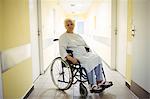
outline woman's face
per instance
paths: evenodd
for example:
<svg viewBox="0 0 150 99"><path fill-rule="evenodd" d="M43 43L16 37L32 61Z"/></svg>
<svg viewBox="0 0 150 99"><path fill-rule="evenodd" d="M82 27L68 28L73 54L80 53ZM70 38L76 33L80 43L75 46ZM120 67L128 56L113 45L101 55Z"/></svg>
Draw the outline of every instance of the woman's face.
<svg viewBox="0 0 150 99"><path fill-rule="evenodd" d="M68 20L65 25L65 26L67 30L67 32L71 32L72 33L74 29L74 25L72 21L70 20Z"/></svg>

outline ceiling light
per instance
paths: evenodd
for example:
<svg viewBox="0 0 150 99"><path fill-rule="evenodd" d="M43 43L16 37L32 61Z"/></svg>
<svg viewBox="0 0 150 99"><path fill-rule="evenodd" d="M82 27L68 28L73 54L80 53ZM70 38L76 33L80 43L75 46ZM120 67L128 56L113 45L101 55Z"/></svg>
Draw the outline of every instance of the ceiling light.
<svg viewBox="0 0 150 99"><path fill-rule="evenodd" d="M75 6L75 4L70 4L71 7Z"/></svg>

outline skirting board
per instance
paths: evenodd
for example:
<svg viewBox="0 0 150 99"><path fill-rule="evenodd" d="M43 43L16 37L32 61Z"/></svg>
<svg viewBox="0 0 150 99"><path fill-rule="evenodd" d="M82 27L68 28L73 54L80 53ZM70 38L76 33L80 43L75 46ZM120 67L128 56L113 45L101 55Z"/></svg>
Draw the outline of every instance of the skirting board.
<svg viewBox="0 0 150 99"><path fill-rule="evenodd" d="M131 85L129 85L126 81L125 83L128 88L140 99L150 99L150 93L145 90L133 81L131 81Z"/></svg>
<svg viewBox="0 0 150 99"><path fill-rule="evenodd" d="M34 89L34 85L32 85L32 86L22 98L23 99L27 99L28 97Z"/></svg>

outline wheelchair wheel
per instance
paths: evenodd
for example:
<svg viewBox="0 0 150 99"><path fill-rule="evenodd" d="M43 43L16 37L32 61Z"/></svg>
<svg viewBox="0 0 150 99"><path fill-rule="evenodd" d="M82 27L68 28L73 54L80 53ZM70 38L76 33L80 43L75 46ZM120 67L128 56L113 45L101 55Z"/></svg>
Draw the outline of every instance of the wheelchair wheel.
<svg viewBox="0 0 150 99"><path fill-rule="evenodd" d="M58 57L54 59L52 63L51 67L50 71L51 69L51 77L54 84L58 89L62 90L66 90L70 88L72 84L73 80L72 72L69 64L62 59L61 57Z"/></svg>
<svg viewBox="0 0 150 99"><path fill-rule="evenodd" d="M85 97L85 95L86 97L88 93L87 88L82 84L84 83L80 83L79 88L80 86L80 95Z"/></svg>

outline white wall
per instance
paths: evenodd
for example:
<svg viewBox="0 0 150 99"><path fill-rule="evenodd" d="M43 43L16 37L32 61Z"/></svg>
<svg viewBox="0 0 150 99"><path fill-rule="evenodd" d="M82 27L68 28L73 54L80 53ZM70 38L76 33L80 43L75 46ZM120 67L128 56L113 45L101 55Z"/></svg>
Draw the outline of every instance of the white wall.
<svg viewBox="0 0 150 99"><path fill-rule="evenodd" d="M90 14L89 14L87 19L85 23L85 32L86 36L88 36L90 40L94 39L93 40L96 46L95 46L91 43L95 50L101 57L110 67L110 68L115 69L115 56L116 58L115 49L115 41L116 21L116 0L102 0L99 2L95 2L98 4L94 7L98 7L96 9L92 10L89 11ZM96 24L96 29L95 27Z"/></svg>
<svg viewBox="0 0 150 99"><path fill-rule="evenodd" d="M93 35L109 38L111 38L111 0L102 0L100 3L100 4L96 12L96 18L97 16L96 21L96 33Z"/></svg>
<svg viewBox="0 0 150 99"><path fill-rule="evenodd" d="M64 14L59 6L59 5L55 7L55 37L58 37L65 32L66 32L66 30L64 26L64 22L65 18Z"/></svg>
<svg viewBox="0 0 150 99"><path fill-rule="evenodd" d="M95 46L95 49L96 51L105 62L110 66L111 66L111 0L100 0L102 1L98 4L98 8L94 11L91 12L87 20L87 23L84 25L89 24L84 28L88 29L87 32L87 34L91 37L93 37L93 39L95 42L97 46ZM95 27L96 24L96 29Z"/></svg>
<svg viewBox="0 0 150 99"><path fill-rule="evenodd" d="M99 51L101 56L108 65L111 66L111 8L112 4L111 0L102 0L100 5L99 6L96 17L97 17L96 22L96 33L94 35L98 37L98 39L96 38L99 43L99 47L100 47L98 51Z"/></svg>
<svg viewBox="0 0 150 99"><path fill-rule="evenodd" d="M85 30L85 35L89 36L90 37L94 37L92 36L94 31L94 30L92 26L94 26L93 19L94 19L94 15L89 14L91 15L89 16L88 17L85 22L85 28L84 32Z"/></svg>

